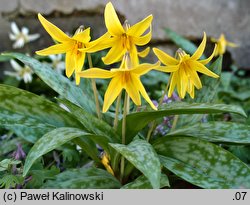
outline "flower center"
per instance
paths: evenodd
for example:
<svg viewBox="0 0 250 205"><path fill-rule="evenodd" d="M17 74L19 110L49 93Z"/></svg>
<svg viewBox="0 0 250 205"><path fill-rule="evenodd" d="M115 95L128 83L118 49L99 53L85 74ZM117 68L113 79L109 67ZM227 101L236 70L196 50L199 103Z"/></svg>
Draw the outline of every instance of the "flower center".
<svg viewBox="0 0 250 205"><path fill-rule="evenodd" d="M131 40L130 35L129 37L126 33L127 32L130 27L130 23L129 25L128 20L125 20L124 24L123 25L125 31L126 32L122 34L121 38L123 47L124 48L128 51L130 51L131 45Z"/></svg>
<svg viewBox="0 0 250 205"><path fill-rule="evenodd" d="M186 52L180 48L176 51L176 53L181 63L182 62L183 62L189 59L190 57L190 55L188 54L186 54Z"/></svg>
<svg viewBox="0 0 250 205"><path fill-rule="evenodd" d="M124 34L123 33L121 37L122 43L123 48L124 48L128 51L130 51L131 47L131 40L129 36L125 33Z"/></svg>

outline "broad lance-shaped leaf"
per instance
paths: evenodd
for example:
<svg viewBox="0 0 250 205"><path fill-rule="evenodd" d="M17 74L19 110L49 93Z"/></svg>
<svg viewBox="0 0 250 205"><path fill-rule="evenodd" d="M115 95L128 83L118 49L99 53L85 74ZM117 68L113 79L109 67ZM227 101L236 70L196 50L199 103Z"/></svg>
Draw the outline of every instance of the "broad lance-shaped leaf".
<svg viewBox="0 0 250 205"><path fill-rule="evenodd" d="M64 104L70 111L84 126L88 130L92 133L99 135L103 135L108 137L113 140L109 141L111 142L121 142L121 138L115 131L111 126L104 121L99 119L85 111L79 107L64 99L57 99L60 103Z"/></svg>
<svg viewBox="0 0 250 205"><path fill-rule="evenodd" d="M209 189L210 188L220 189L225 188L250 188L250 168L231 153L225 150L221 147L199 139L191 137L162 137L154 142L153 146L160 157L162 165L178 176L187 181L200 187Z"/></svg>
<svg viewBox="0 0 250 205"><path fill-rule="evenodd" d="M0 126L12 131L18 136L24 139L29 142L33 143L35 142L42 136L46 133L56 128L56 126L44 123L36 119L32 118L29 116L22 115L8 110L2 109L0 106Z"/></svg>
<svg viewBox="0 0 250 205"><path fill-rule="evenodd" d="M101 169L95 168L82 168L80 169L73 169L67 170L61 173L56 176L55 180L50 180L45 183L43 187L43 188L50 189L52 188L57 189L109 189L120 188L121 186L120 182L113 176L106 171Z"/></svg>
<svg viewBox="0 0 250 205"><path fill-rule="evenodd" d="M121 142L121 138L110 125L103 121L88 113L79 107L66 100L62 99L57 99L60 103L64 104L70 111L86 128L89 132L96 134L96 136L92 137L92 140L96 143L100 145L110 156L111 160L111 165L115 172L117 170L119 161L118 153L107 144L110 143L119 143ZM99 136L101 135L102 137Z"/></svg>
<svg viewBox="0 0 250 205"><path fill-rule="evenodd" d="M73 103L80 106L89 112L96 113L95 108L94 99L93 101L92 96L87 96L80 88L76 86L68 79L62 75L60 75L46 64L42 63L37 60L33 58L20 53L5 53L1 55L8 56L10 56L19 60L33 69L36 74L49 86L59 94L67 99Z"/></svg>
<svg viewBox="0 0 250 205"><path fill-rule="evenodd" d="M126 143L129 143L136 134L141 130L149 123L159 118L170 115L191 114L206 114L221 113L228 112L242 115L242 116L246 117L246 115L242 108L237 106L232 105L220 104L193 103L175 102L174 103L166 104L161 106L158 111L149 110L147 111L132 113L128 115L127 114L126 123ZM119 124L118 129L119 133L121 133L122 127L122 121L120 121Z"/></svg>
<svg viewBox="0 0 250 205"><path fill-rule="evenodd" d="M110 143L110 145L122 155L139 170L147 177L151 184L153 188L160 188L161 168L160 162L158 157L156 153L150 144L144 140L137 139L133 141L128 145L118 144L114 144Z"/></svg>
<svg viewBox="0 0 250 205"><path fill-rule="evenodd" d="M54 103L51 102L42 97L21 89L6 85L0 84L0 106L1 110L7 110L1 114L6 116L3 117L6 118L6 122L10 122L14 120L12 116L8 116L6 112L12 113L12 114L16 113L18 115L16 120L24 121L25 119L27 122L27 118L32 118L28 120L31 122L33 118L33 126L35 121L39 121L42 123L52 125L58 127L66 126L79 127L83 127L72 115ZM23 117L22 119L21 114Z"/></svg>
<svg viewBox="0 0 250 205"><path fill-rule="evenodd" d="M168 28L166 28L165 31L168 37L177 45L184 50L189 54L191 55L197 50L197 46L189 40L180 35ZM206 56L202 55L201 59L204 59L205 57Z"/></svg>
<svg viewBox="0 0 250 205"><path fill-rule="evenodd" d="M152 189L152 185L151 185L149 180L143 175L142 175L133 181L121 187L121 189ZM169 181L167 175L163 174L161 174L160 188L169 187L170 187Z"/></svg>
<svg viewBox="0 0 250 205"><path fill-rule="evenodd" d="M242 124L230 122L225 122L215 121L217 122L198 123L192 126L188 126L182 129L178 129L173 131L168 134L168 136L191 136L213 142L227 143L246 144L250 144L250 126Z"/></svg>
<svg viewBox="0 0 250 205"><path fill-rule="evenodd" d="M23 171L23 176L26 176L29 170L33 164L37 159L43 155L72 140L78 137L85 136L93 136L90 134L85 132L85 131L75 128L71 128L64 127L56 129L55 129L50 132L49 132L39 139L34 145L29 152L26 159Z"/></svg>

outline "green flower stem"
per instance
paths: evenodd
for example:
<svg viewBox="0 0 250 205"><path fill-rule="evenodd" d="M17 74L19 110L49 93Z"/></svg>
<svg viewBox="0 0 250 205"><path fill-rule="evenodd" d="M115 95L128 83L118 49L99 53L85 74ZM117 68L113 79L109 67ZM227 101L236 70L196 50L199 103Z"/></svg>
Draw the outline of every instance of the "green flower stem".
<svg viewBox="0 0 250 205"><path fill-rule="evenodd" d="M153 131L155 130L156 126L156 121L154 121L153 120L152 125L149 130L147 134L147 141L149 141L151 137ZM170 82L169 84L169 80L168 83L163 93L163 94L160 99L158 106L159 108L162 104L164 99L164 97L167 93L169 86Z"/></svg>
<svg viewBox="0 0 250 205"><path fill-rule="evenodd" d="M98 118L101 119L102 117L100 109L100 106L98 98L98 93L96 85L95 79L91 79L92 89L93 89L95 101L97 114ZM87 55L89 66L89 68L93 68L93 64L92 61L91 56L88 52Z"/></svg>
<svg viewBox="0 0 250 205"><path fill-rule="evenodd" d="M118 122L119 116L118 118L119 115L120 105L122 92L121 92L118 97L116 104L115 116L114 121L114 126L113 126L115 130L117 130Z"/></svg>
<svg viewBox="0 0 250 205"><path fill-rule="evenodd" d="M122 144L125 144L126 142L126 115L128 114L128 110L129 106L128 108L129 99L128 95L125 91L124 106L123 112L122 129ZM120 172L120 180L122 183L122 181L124 174L125 163L125 159L122 155L121 159Z"/></svg>

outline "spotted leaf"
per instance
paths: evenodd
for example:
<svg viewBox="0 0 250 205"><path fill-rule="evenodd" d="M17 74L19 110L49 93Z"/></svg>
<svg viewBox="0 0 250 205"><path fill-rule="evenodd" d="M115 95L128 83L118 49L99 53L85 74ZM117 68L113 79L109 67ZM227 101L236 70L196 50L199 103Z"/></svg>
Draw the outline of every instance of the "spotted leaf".
<svg viewBox="0 0 250 205"><path fill-rule="evenodd" d="M217 189L228 188L250 188L250 168L231 153L221 147L200 139L189 137L163 137L157 140L156 140L153 146L158 154L161 155L160 158L162 165L183 179L195 185L208 189L213 188Z"/></svg>
<svg viewBox="0 0 250 205"><path fill-rule="evenodd" d="M82 168L80 169L73 169L67 170L59 174L55 177L55 180L50 180L44 184L43 188L49 189L47 188L62 189L109 189L120 188L121 186L120 182L114 177L106 171L101 169L93 168Z"/></svg>
<svg viewBox="0 0 250 205"><path fill-rule="evenodd" d="M138 139L133 141L128 145L116 144L109 144L122 155L139 170L147 177L151 184L153 188L160 188L161 167L159 159L156 153L150 144L144 140L142 140Z"/></svg>

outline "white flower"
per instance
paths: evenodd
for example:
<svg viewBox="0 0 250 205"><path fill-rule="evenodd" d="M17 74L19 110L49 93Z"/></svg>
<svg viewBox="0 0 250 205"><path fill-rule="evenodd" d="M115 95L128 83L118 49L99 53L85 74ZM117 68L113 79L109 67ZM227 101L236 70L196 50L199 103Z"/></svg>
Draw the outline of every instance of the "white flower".
<svg viewBox="0 0 250 205"><path fill-rule="evenodd" d="M33 72L31 68L25 65L24 67L20 66L15 60L10 60L10 63L13 68L15 71L16 72L5 71L4 74L10 76L14 77L18 80L21 81L19 80L24 80L25 83L29 83L32 82L32 76Z"/></svg>
<svg viewBox="0 0 250 205"><path fill-rule="evenodd" d="M21 28L21 32L14 21L13 23L12 21L11 26L12 33L9 34L9 38L13 41L15 41L14 45L13 43L13 47L14 49L18 48L22 48L24 45L24 44L35 40L39 38L40 36L40 34L33 34L29 35L29 31L28 28L24 27Z"/></svg>
<svg viewBox="0 0 250 205"><path fill-rule="evenodd" d="M65 69L65 63L62 58L63 57L62 54L58 54L56 55L50 55L48 56L51 61L50 66L55 69L58 73L62 73Z"/></svg>

